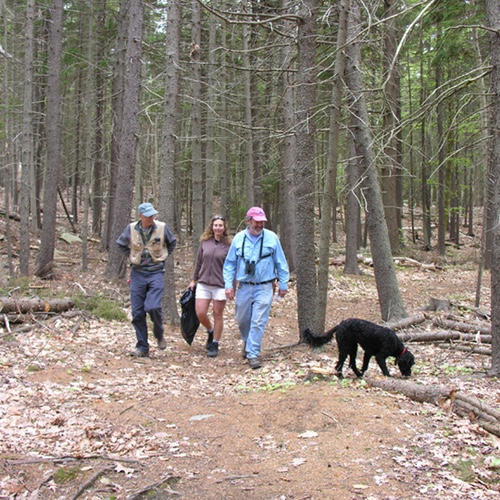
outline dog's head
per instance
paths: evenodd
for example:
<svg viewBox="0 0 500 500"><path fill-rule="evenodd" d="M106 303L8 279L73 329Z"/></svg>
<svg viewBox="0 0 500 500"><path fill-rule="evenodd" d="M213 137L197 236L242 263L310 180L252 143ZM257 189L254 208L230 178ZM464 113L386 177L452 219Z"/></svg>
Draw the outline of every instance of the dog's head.
<svg viewBox="0 0 500 500"><path fill-rule="evenodd" d="M401 372L402 376L407 377L411 376L412 366L416 363L413 354L407 349L405 347L402 353L396 360L396 362Z"/></svg>
<svg viewBox="0 0 500 500"><path fill-rule="evenodd" d="M332 339L332 335L329 331L324 334L316 334L307 327L302 333L302 338L309 346L314 348L321 347Z"/></svg>

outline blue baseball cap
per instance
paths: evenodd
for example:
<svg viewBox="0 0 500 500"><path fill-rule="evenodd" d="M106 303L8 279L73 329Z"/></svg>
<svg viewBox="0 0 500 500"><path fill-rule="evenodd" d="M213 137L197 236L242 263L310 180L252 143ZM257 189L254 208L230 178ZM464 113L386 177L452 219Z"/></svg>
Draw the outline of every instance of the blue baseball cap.
<svg viewBox="0 0 500 500"><path fill-rule="evenodd" d="M145 217L150 217L158 214L154 207L151 203L147 202L146 203L142 203L138 208L138 213L144 216Z"/></svg>

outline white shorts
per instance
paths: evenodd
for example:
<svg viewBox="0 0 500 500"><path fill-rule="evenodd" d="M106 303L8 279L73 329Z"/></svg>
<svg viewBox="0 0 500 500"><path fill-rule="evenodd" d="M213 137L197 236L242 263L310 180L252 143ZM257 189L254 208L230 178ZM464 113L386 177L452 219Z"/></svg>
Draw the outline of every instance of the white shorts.
<svg viewBox="0 0 500 500"><path fill-rule="evenodd" d="M213 286L208 285L203 283L197 283L195 295L195 299L210 299L216 301L226 301L227 299L224 288Z"/></svg>

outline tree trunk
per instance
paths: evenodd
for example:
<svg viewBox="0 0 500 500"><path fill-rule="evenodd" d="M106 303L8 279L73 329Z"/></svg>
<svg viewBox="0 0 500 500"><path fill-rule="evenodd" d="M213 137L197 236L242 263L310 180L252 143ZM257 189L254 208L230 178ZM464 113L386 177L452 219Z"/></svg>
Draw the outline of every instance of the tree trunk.
<svg viewBox="0 0 500 500"><path fill-rule="evenodd" d="M437 123L438 158L438 184L437 188L438 206L438 242L437 246L438 254L443 256L446 252L445 239L445 234L447 230L448 222L448 218L446 215L445 203L446 179L445 173L446 169L446 139L444 131L444 106L440 99L441 89L440 91L442 77L441 64L437 63L435 66L435 82L437 101L438 100L436 117ZM439 47L441 39L441 27L438 19L437 26L437 38L436 43Z"/></svg>
<svg viewBox="0 0 500 500"><path fill-rule="evenodd" d="M243 75L244 87L245 130L244 135L244 158L246 177L245 183L246 185L246 202L247 208L254 206L254 160L253 155L254 151L253 144L252 121L251 79L250 68L249 42L250 36L250 29L245 23L242 27L242 43L243 55L242 55L244 71Z"/></svg>
<svg viewBox="0 0 500 500"><path fill-rule="evenodd" d="M31 190L30 173L33 168L33 148L32 144L33 136L33 125L32 112L34 68L33 66L34 52L34 22L35 0L27 0L26 7L26 17L24 52L24 71L23 122L21 187L20 198L20 234L24 236L20 240L20 274L24 276L29 276L30 244L30 196Z"/></svg>
<svg viewBox="0 0 500 500"><path fill-rule="evenodd" d="M422 201L423 247L426 251L431 249L431 207L430 194L428 184L428 175L426 137L426 121L425 116L422 118L420 130L421 132L420 142L421 154L421 195ZM420 106L423 106L426 98L423 59L421 57L420 64ZM420 33L419 51L424 52L423 43L423 38L422 27Z"/></svg>
<svg viewBox="0 0 500 500"><path fill-rule="evenodd" d="M179 94L180 64L180 50L181 8L178 2L169 2L167 13L166 38L165 82L162 137L160 155L160 201L159 210L163 214L164 220L171 229L175 226L175 177L176 155L176 142L178 126ZM179 316L177 307L174 272L174 259L170 257L166 261L165 284L165 293L163 297L164 319L174 325L179 323Z"/></svg>
<svg viewBox="0 0 500 500"><path fill-rule="evenodd" d="M349 8L349 0L342 0L340 4L339 25L337 36L337 55L335 61L335 72L332 84L332 101L330 113L330 128L328 132L328 153L323 196L323 203L321 209L318 277L318 299L316 303L316 318L315 325L316 331L321 332L325 331L326 304L328 295L328 286L330 282L330 272L329 268L332 219L332 210L335 206L335 200L337 188L337 165L339 154L339 138L342 103L342 91L344 84L345 62L345 55L344 48L347 36L347 19Z"/></svg>
<svg viewBox="0 0 500 500"><path fill-rule="evenodd" d="M487 24L490 29L488 33L491 59L490 89L489 93L492 97L490 120L491 139L488 144L489 148L488 160L494 192L494 217L495 223L492 229L493 241L492 250L491 283L492 351L492 359L490 375L498 377L500 373L500 226L498 222L500 214L500 168L500 47L500 3L496 0L486 0L485 4Z"/></svg>
<svg viewBox="0 0 500 500"><path fill-rule="evenodd" d="M360 62L360 48L356 37L361 27L360 22L359 8L357 0L351 0L351 14L349 20L349 40L346 71L347 84L350 91L351 109L354 119L354 133L357 154L360 159L363 192L366 200L366 221L371 247L376 282L382 319L385 321L402 319L407 316L398 286L391 250L373 151L368 127L369 119L363 91Z"/></svg>
<svg viewBox="0 0 500 500"><path fill-rule="evenodd" d="M399 64L396 59L397 35L397 19L396 14L399 4L394 0L385 0L385 30L383 39L384 87L384 105L383 116L384 138L384 159L382 167L382 194L391 250L394 255L398 254L400 250L399 215L400 207L398 203L398 179L400 175L400 170L398 148L398 135L394 132L397 131L400 101L399 77L398 79Z"/></svg>
<svg viewBox="0 0 500 500"><path fill-rule="evenodd" d="M221 211L228 222L230 228L230 218L231 192L230 188L231 184L231 168L229 150L229 143L227 129L225 125L219 126L220 134L220 145L219 160L221 184L220 188L221 192L220 198L221 202ZM227 69L227 55L226 51L222 51L220 63L222 69L220 83L220 122L224 124L228 123L228 99L226 93L228 74ZM221 46L225 47L227 42L227 36L226 23L222 23L220 31L220 40ZM225 1L221 0L221 7L225 9Z"/></svg>
<svg viewBox="0 0 500 500"><path fill-rule="evenodd" d="M354 140L351 136L349 139L349 161L347 166L346 179L346 194L347 198L346 205L345 230L346 234L345 259L345 265L343 271L344 274L360 275L358 263L357 252L359 247L360 235L360 218L361 206L359 184L359 171Z"/></svg>
<svg viewBox="0 0 500 500"><path fill-rule="evenodd" d="M191 59L192 80L191 89L192 94L191 117L191 129L192 137L191 141L192 149L192 208L193 230L192 238L193 248L193 255L196 256L199 245L199 239L204 229L203 224L204 219L203 188L203 175L202 146L201 142L202 136L202 122L201 101L202 97L201 88L201 80L202 76L201 67L201 7L197 0L192 0L192 36Z"/></svg>
<svg viewBox="0 0 500 500"><path fill-rule="evenodd" d="M217 104L217 94L215 91L217 83L214 70L217 65L217 39L218 19L214 16L209 17L209 29L208 52L207 56L208 62L207 77L207 85L204 98L207 102L206 123L205 183L205 215L202 227L206 227L214 214L214 191L216 175L215 146L216 142L217 120L216 108ZM211 4L216 8L218 3L214 0ZM222 213L217 208L217 213Z"/></svg>
<svg viewBox="0 0 500 500"><path fill-rule="evenodd" d="M292 67L295 53L291 43L285 43L282 49L281 54L283 72L281 78L282 104L281 109L283 128L283 137L280 150L280 182L279 186L280 208L280 237L282 245L291 273L296 271L295 225L294 218L294 191L293 166L296 160L296 140L294 129L296 123L294 114L295 92L293 85L293 74ZM285 33L294 33L296 28L294 22L285 20L284 27ZM286 11L289 6L289 0L282 0L282 10Z"/></svg>
<svg viewBox="0 0 500 500"><path fill-rule="evenodd" d="M91 201L92 211L92 233L99 236L102 235L103 190L105 137L104 123L105 107L105 87L104 68L101 68L97 65L95 69L95 128L93 158L92 189L92 197ZM97 29L96 61L102 61L105 57L105 44L106 0L102 0L98 3L96 17Z"/></svg>
<svg viewBox="0 0 500 500"><path fill-rule="evenodd" d="M130 222L134 186L139 107L142 44L143 11L144 5L142 0L123 0L123 3L129 1L129 18L123 102L127 104L123 108L123 116L119 143L118 174L115 203L111 228L111 237L108 261L106 269L106 275L111 278L121 278L125 275L126 267L126 260L124 255L119 249L115 242L121 233Z"/></svg>
<svg viewBox="0 0 500 500"><path fill-rule="evenodd" d="M94 56L94 48L93 44L94 32L94 0L88 0L88 14L87 23L88 27L87 40L87 56L88 64L86 73L85 88L85 101L86 105L85 109L86 113L85 127L86 131L84 144L85 158L83 176L84 187L83 192L84 201L83 212L83 218L81 231L82 247L82 271L88 271L88 227L90 199L90 187L92 171L93 131L94 126L92 109L93 109L95 100L94 93L94 67L97 66Z"/></svg>
<svg viewBox="0 0 500 500"><path fill-rule="evenodd" d="M40 250L36 260L35 275L43 279L52 279L54 275L54 260L56 228L57 203L58 191L58 179L62 161L61 154L61 119L60 115L61 105L61 72L62 50L62 30L63 0L54 0L51 15L49 37L49 47L46 124L47 134L47 164L44 183L43 212L43 224L41 237Z"/></svg>
<svg viewBox="0 0 500 500"><path fill-rule="evenodd" d="M297 96L297 154L294 172L295 188L295 227L300 229L300 237L296 237L296 253L297 261L301 263L297 268L298 322L301 334L307 328L315 329L315 306L317 298L314 234L314 158L315 119L316 77L315 69L316 59L316 25L317 5L316 0L304 0L300 13L302 20L298 27L298 70L297 81L298 85Z"/></svg>
<svg viewBox="0 0 500 500"><path fill-rule="evenodd" d="M111 143L110 150L109 181L107 197L107 206L104 224L103 235L101 241L100 250L105 251L109 250L111 246L115 246L115 242L111 241L111 232L116 202L116 190L117 190L121 130L123 122L124 94L124 85L125 79L129 14L129 0L121 0L119 18L118 31L115 54L114 71L111 93L112 120Z"/></svg>

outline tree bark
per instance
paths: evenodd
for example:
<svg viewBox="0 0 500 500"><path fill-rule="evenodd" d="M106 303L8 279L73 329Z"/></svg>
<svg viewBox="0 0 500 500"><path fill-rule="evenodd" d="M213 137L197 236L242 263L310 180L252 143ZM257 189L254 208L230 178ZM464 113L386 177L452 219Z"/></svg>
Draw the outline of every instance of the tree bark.
<svg viewBox="0 0 500 500"><path fill-rule="evenodd" d="M282 101L281 111L283 127L283 136L280 151L280 182L279 186L280 208L280 237L283 249L291 272L295 272L296 268L295 228L294 213L294 177L293 166L296 160L296 139L294 131L296 122L294 114L295 92L293 85L293 68L295 52L291 43L285 43L282 49L281 55L283 72L281 77ZM295 30L295 22L285 20L284 27L285 33L290 33L290 39ZM282 10L286 11L290 4L289 0L282 0Z"/></svg>
<svg viewBox="0 0 500 500"><path fill-rule="evenodd" d="M46 127L47 131L47 164L44 183L43 210L43 221L40 250L36 260L35 275L43 279L54 279L54 260L59 172L62 164L61 150L61 78L62 56L62 32L63 0L54 0L52 9L49 36L49 56L48 67Z"/></svg>
<svg viewBox="0 0 500 500"><path fill-rule="evenodd" d="M140 79L141 69L142 41L143 13L144 5L142 0L123 0L123 2L130 2L128 20L129 18L126 58L125 80L123 102L127 104L123 106L123 116L120 134L116 196L111 229L111 237L108 261L106 269L106 276L117 279L124 277L126 269L126 258L115 243L120 234L130 222L134 186L139 112Z"/></svg>
<svg viewBox="0 0 500 500"><path fill-rule="evenodd" d="M34 24L35 0L27 0L26 5L26 21L24 43L24 70L23 121L22 154L22 166L20 200L20 235L21 233L19 254L20 260L20 274L27 277L29 273L30 247L30 229L29 225L30 213L30 196L31 190L30 173L33 167L33 148L32 144L33 136L33 120L32 114L34 67L33 68L34 50Z"/></svg>
<svg viewBox="0 0 500 500"><path fill-rule="evenodd" d="M242 47L243 51L242 58L243 63L244 103L244 123L245 127L244 138L244 156L246 195L246 201L247 209L255 205L254 176L254 153L252 123L252 102L250 60L250 30L252 29L245 24L242 27ZM252 3L249 4L249 8L252 4Z"/></svg>
<svg viewBox="0 0 500 500"><path fill-rule="evenodd" d="M445 177L446 166L445 162L446 154L446 139L444 131L444 106L440 99L442 79L441 72L441 64L437 63L435 66L435 83L437 100L438 100L436 116L437 136L439 150L438 151L438 185L437 189L438 205L438 233L437 237L438 241L437 248L439 255L445 255L446 251L445 240L445 235L448 224L448 217L446 217L445 205L446 175ZM439 48L441 41L441 24L438 18L437 23L436 43Z"/></svg>
<svg viewBox="0 0 500 500"><path fill-rule="evenodd" d="M109 180L107 198L107 206L100 248L101 251L106 251L110 249L110 245L115 246L113 241L111 241L111 232L115 209L117 184L119 177L118 172L121 135L121 129L123 125L124 91L124 84L125 80L128 30L129 18L129 0L121 0L119 17L117 41L115 51L114 71L111 92L112 122L109 171Z"/></svg>
<svg viewBox="0 0 500 500"><path fill-rule="evenodd" d="M360 275L360 270L358 264L358 258L357 254L359 246L361 226L360 228L361 205L359 183L359 168L354 139L350 136L349 141L349 158L346 175L346 215L345 226L346 237L344 274ZM351 117L352 122L355 119Z"/></svg>
<svg viewBox="0 0 500 500"><path fill-rule="evenodd" d="M314 144L315 134L316 76L315 70L316 60L316 26L317 4L316 0L304 0L300 14L303 22L299 23L298 31L297 120L297 154L294 172L295 190L295 227L300 229L300 237L296 237L296 252L297 262L301 262L296 270L297 278L298 316L299 330L301 334L307 327L314 329L316 296L317 292L315 258L314 231L314 163L315 155Z"/></svg>
<svg viewBox="0 0 500 500"><path fill-rule="evenodd" d="M389 237L384 211L383 204L368 125L369 121L362 85L360 48L357 37L361 28L358 0L352 0L349 21L349 40L347 52L346 79L350 94L351 111L354 122L354 133L357 155L360 160L363 193L366 200L366 221L370 242L381 314L383 321L402 319L407 316L404 307L397 280L391 252Z"/></svg>
<svg viewBox="0 0 500 500"><path fill-rule="evenodd" d="M493 185L494 193L494 217L495 223L492 229L493 241L492 250L491 283L492 342L492 361L490 375L500 377L500 226L498 222L500 214L500 168L500 3L496 0L486 0L485 4L487 24L490 28L489 35L490 52L491 56L490 94L492 98L490 121L491 139L488 145L489 149L488 160L491 177L490 181Z"/></svg>
<svg viewBox="0 0 500 500"><path fill-rule="evenodd" d="M160 203L159 208L164 217L164 221L172 228L175 227L175 175L177 134L178 126L180 63L180 52L181 8L178 1L169 2L167 9L166 42L163 120L162 137L160 155ZM175 291L174 260L170 256L166 261L165 282L165 293L163 298L164 316L165 320L173 324L180 324Z"/></svg>
<svg viewBox="0 0 500 500"><path fill-rule="evenodd" d="M339 24L337 38L337 49L334 78L332 84L332 92L330 116L330 124L328 138L328 153L324 187L323 200L321 213L318 274L318 298L316 308L316 316L315 325L316 331L325 331L325 320L327 299L329 284L329 260L332 220L332 210L335 206L337 177L337 166L339 154L339 137L345 66L345 53L343 49L345 45L347 34L347 21L349 6L349 0L341 0L340 5Z"/></svg>
<svg viewBox="0 0 500 500"><path fill-rule="evenodd" d="M103 194L104 168L105 132L104 128L105 120L105 79L104 74L105 70L97 65L95 69L95 129L93 155L92 190L92 198L91 202L92 210L92 233L101 237L102 231ZM96 61L102 61L105 57L105 44L106 0L101 0L98 4L96 14L97 32Z"/></svg>
<svg viewBox="0 0 500 500"><path fill-rule="evenodd" d="M201 102L202 98L201 87L201 80L202 76L201 65L201 8L198 0L192 0L192 37L191 60L191 72L192 78L191 91L192 95L191 116L191 130L192 136L191 140L192 156L192 219L193 225L192 244L194 258L197 254L199 243L199 239L204 230L203 223L204 219L203 188L203 183L202 138L202 121Z"/></svg>
<svg viewBox="0 0 500 500"><path fill-rule="evenodd" d="M384 24L383 46L384 82L384 103L383 116L384 138L384 159L381 171L382 175L382 194L391 250L394 255L400 252L399 213L401 208L398 204L398 191L400 171L398 148L398 137L395 131L399 125L398 120L400 104L399 71L399 64L396 57L397 38L398 34L396 13L398 8L398 2L394 0L384 0L386 22Z"/></svg>

